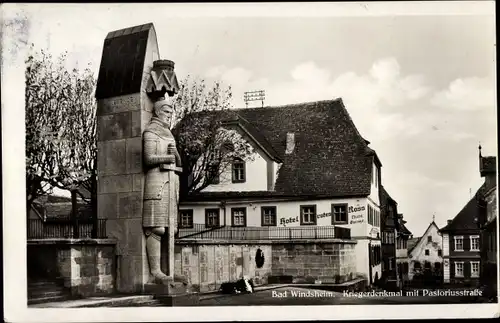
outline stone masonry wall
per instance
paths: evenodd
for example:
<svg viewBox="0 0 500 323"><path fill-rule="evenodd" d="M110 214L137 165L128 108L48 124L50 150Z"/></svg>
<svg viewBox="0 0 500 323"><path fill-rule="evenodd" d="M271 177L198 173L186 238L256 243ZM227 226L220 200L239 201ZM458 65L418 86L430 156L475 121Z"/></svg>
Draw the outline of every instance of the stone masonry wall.
<svg viewBox="0 0 500 323"><path fill-rule="evenodd" d="M175 270L177 274L187 277L194 290L202 292L218 290L222 283L237 280L245 276L252 279L255 285L267 284L271 278L283 276L291 276L294 282L313 282L320 279L323 283L341 283L354 278L356 273L355 241L332 241L328 242L314 241L300 242L294 241L277 243L273 241L240 241L210 242L181 240L176 243L175 254ZM255 260L258 248L262 251L265 259L262 267L258 269Z"/></svg>
<svg viewBox="0 0 500 323"><path fill-rule="evenodd" d="M305 243L296 242L292 243L273 244L272 251L272 276L292 276L295 282L313 282L318 279L324 283L340 283L353 279L356 273L355 244L350 242L325 242Z"/></svg>
<svg viewBox="0 0 500 323"><path fill-rule="evenodd" d="M187 277L194 290L202 292L218 290L223 282L235 281L245 276L253 279L255 285L260 285L267 284L267 277L271 274L272 260L272 248L270 244L231 244L230 242L218 244L206 244L195 242L182 242L177 244L175 250L175 268L176 274L182 274ZM264 265L258 269L255 260L257 249L261 249L264 255Z"/></svg>
<svg viewBox="0 0 500 323"><path fill-rule="evenodd" d="M71 285L72 293L83 296L87 296L113 293L115 286L115 279L114 275L115 271L114 264L115 256L115 251L113 246L103 246L99 245L95 246L77 245L71 247L71 271L72 269Z"/></svg>
<svg viewBox="0 0 500 323"><path fill-rule="evenodd" d="M64 281L64 286L71 289L71 294L85 297L109 294L115 291L115 249L114 245L88 244L75 244L71 245L61 245L57 250L57 255L58 277Z"/></svg>

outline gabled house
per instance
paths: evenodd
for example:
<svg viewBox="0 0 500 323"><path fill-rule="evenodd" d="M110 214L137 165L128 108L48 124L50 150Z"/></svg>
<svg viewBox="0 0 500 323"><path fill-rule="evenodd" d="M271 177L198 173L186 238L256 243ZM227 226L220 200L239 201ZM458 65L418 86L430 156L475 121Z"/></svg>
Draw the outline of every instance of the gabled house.
<svg viewBox="0 0 500 323"><path fill-rule="evenodd" d="M444 283L459 284L474 284L478 283L480 272L481 259L480 254L480 231L478 221L480 210L481 193L484 189L484 183L480 188L457 215L452 220L448 220L447 225L440 230L443 238L444 279Z"/></svg>
<svg viewBox="0 0 500 323"><path fill-rule="evenodd" d="M215 226L281 228L301 228L305 231L322 227L338 227L350 229L351 238L357 240L356 249L357 272L366 276L368 281L373 282L381 277L381 227L379 192L381 184L381 163L375 151L369 147L369 142L361 136L340 99L272 107L251 108L228 111L228 126L238 131L254 148L254 155L248 163L237 159L220 177L219 181L194 194L190 194L180 202L180 230L200 224L208 228Z"/></svg>
<svg viewBox="0 0 500 323"><path fill-rule="evenodd" d="M485 178L483 189L481 192L479 216L480 238L480 255L482 263L481 266L480 279L482 285L491 288L492 294L496 294L497 290L498 255L497 250L498 229L497 220L497 199L496 201L497 185L496 157L492 156L483 157L481 153L481 146L479 146L479 164L480 176Z"/></svg>
<svg viewBox="0 0 500 323"><path fill-rule="evenodd" d="M410 263L408 276L409 280L413 280L416 276L421 274L425 271L436 272L441 272L443 267L443 240L438 227L433 220L429 225L422 236L418 239L408 251L409 259Z"/></svg>

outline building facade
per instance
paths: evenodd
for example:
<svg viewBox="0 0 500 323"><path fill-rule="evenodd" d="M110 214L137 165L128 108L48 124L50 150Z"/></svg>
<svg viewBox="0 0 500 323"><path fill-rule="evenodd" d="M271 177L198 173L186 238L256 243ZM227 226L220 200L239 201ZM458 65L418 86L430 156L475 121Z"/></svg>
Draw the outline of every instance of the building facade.
<svg viewBox="0 0 500 323"><path fill-rule="evenodd" d="M406 222L404 219L402 214L398 214L397 236L396 243L396 269L398 272L398 279L401 284L405 284L409 279L409 261L408 244L408 240L412 237L412 233L405 227Z"/></svg>
<svg viewBox="0 0 500 323"><path fill-rule="evenodd" d="M362 138L351 119L341 99L275 107L251 108L229 111L231 123L224 123L232 130L236 130L254 149L253 156L246 161L238 158L218 176L217 180L199 192L190 194L181 201L179 223L181 230L195 230L197 226L207 230L219 227L243 227L250 233L250 228L272 228L266 234L282 234L290 229L303 228L292 234L310 234L312 238L321 238L323 233L335 227L350 229L351 238L355 240L356 272L372 283L381 278L381 223L379 193L381 182L381 163L375 151L369 148L369 142Z"/></svg>
<svg viewBox="0 0 500 323"><path fill-rule="evenodd" d="M497 251L497 240L498 234L496 185L497 181L496 164L496 158L491 156L485 157L481 156L481 145L479 148L479 165L481 177L485 178L484 188L481 194L479 220L481 246L480 247L481 260L482 260L480 277L481 285L486 286L489 294L493 295L497 293L498 254Z"/></svg>
<svg viewBox="0 0 500 323"><path fill-rule="evenodd" d="M426 271L440 277L443 269L443 240L438 227L434 221L432 221L424 233L408 251L410 263L408 276L409 280L418 279L419 276L423 276Z"/></svg>
<svg viewBox="0 0 500 323"><path fill-rule="evenodd" d="M396 239L397 203L388 193L383 186L380 191L381 215L382 246L382 276L384 281L391 282L397 281L396 272Z"/></svg>
<svg viewBox="0 0 500 323"><path fill-rule="evenodd" d="M484 187L484 184L452 220L448 220L447 225L441 229L443 240L443 267L444 283L457 284L470 284L474 285L478 283L481 265L480 244L480 232L478 223L478 219L480 211L480 204L481 192Z"/></svg>

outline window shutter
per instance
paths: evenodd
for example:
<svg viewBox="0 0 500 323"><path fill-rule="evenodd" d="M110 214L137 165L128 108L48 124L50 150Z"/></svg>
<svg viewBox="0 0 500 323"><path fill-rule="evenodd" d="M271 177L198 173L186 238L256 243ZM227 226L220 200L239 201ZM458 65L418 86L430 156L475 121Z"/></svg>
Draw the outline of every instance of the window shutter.
<svg viewBox="0 0 500 323"><path fill-rule="evenodd" d="M455 265L454 261L450 261L450 276L451 278L455 277Z"/></svg>

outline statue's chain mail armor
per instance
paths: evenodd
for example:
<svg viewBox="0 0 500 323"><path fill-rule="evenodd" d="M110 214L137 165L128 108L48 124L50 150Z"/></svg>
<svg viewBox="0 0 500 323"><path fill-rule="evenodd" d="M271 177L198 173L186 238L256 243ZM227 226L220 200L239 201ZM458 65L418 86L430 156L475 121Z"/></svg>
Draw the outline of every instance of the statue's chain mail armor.
<svg viewBox="0 0 500 323"><path fill-rule="evenodd" d="M164 227L168 226L168 213L170 202L175 204L174 209L177 209L178 201L178 176L175 172L161 169L163 164L171 164L180 165L180 157L175 146L175 140L168 129L163 129L162 137L154 130L154 120L153 123L152 131L145 130L143 138L144 152L144 162L147 169L145 181L144 198L143 227ZM175 198L170 200L167 184L169 180L175 181L175 187L177 191L173 194ZM172 214L175 225L177 221L177 216Z"/></svg>

